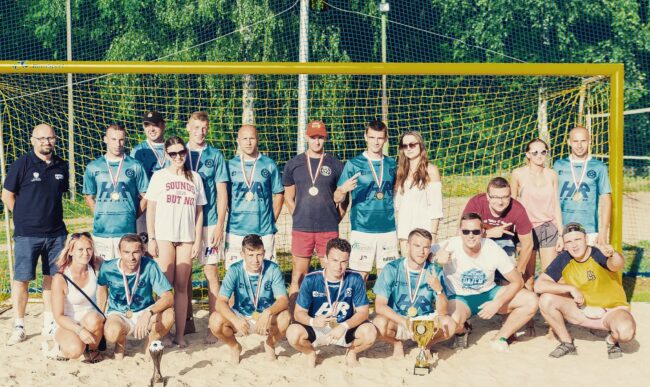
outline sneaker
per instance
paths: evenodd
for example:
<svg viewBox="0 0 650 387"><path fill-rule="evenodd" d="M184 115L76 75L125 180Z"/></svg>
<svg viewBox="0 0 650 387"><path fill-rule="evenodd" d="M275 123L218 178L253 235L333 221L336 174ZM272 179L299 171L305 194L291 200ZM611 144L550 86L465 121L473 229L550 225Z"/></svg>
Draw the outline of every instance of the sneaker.
<svg viewBox="0 0 650 387"><path fill-rule="evenodd" d="M554 358L558 358L562 357L566 355L577 355L577 347L571 342L561 342L549 355L549 356Z"/></svg>
<svg viewBox="0 0 650 387"><path fill-rule="evenodd" d="M451 347L453 349L464 349L468 348L469 335L472 330L472 325L468 322L464 322L464 332L460 334L456 334L454 337L454 341Z"/></svg>
<svg viewBox="0 0 650 387"><path fill-rule="evenodd" d="M607 348L608 358L610 359L614 359L621 358L622 356L622 350L619 344L617 343L613 344L607 343Z"/></svg>
<svg viewBox="0 0 650 387"><path fill-rule="evenodd" d="M21 342L25 340L26 338L25 330L23 326L17 325L16 327L15 325L11 335L8 340L6 344L9 346L11 346Z"/></svg>
<svg viewBox="0 0 650 387"><path fill-rule="evenodd" d="M507 339L503 337L499 337L499 338L495 340L491 340L490 344L495 351L500 352L510 352L509 347L508 341Z"/></svg>

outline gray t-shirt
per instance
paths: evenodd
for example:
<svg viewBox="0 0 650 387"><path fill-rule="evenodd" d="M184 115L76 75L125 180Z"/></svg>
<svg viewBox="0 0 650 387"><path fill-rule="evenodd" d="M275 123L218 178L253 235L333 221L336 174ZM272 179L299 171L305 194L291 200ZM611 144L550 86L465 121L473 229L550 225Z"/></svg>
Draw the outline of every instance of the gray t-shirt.
<svg viewBox="0 0 650 387"><path fill-rule="evenodd" d="M306 153L302 153L289 161L285 166L282 181L284 186L296 185L296 206L293 215L293 229L306 232L325 232L338 231L338 225L341 219L333 199L333 194L337 187L337 182L343 170L343 163L329 154L325 154L315 185L319 193L315 196L310 195L308 191L312 186L312 182L307 165ZM317 170L319 158L309 158L313 175Z"/></svg>

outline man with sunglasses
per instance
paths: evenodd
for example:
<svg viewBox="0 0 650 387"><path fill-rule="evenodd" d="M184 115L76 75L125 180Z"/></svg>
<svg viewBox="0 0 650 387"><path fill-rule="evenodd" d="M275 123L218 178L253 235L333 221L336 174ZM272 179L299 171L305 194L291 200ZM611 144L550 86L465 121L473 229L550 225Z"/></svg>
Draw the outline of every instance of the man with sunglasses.
<svg viewBox="0 0 650 387"><path fill-rule="evenodd" d="M608 232L611 215L611 187L609 179L607 166L600 160L593 159L590 153L591 135L585 127L576 126L569 133L568 143L571 152L568 158L555 161L553 168L558 174L558 181L559 197L563 223L577 222L583 225L587 233L587 240L590 245L605 245L608 240Z"/></svg>
<svg viewBox="0 0 650 387"><path fill-rule="evenodd" d="M93 238L95 246L95 256L103 260L110 260L119 256L118 242L125 233L136 233L136 219L144 210L146 203L142 198L147 189L149 181L144 168L140 162L124 153L126 134L124 127L113 123L107 127L104 139L107 149L106 154L91 162L87 165L83 180L83 192L87 204L94 213L93 226Z"/></svg>
<svg viewBox="0 0 650 387"><path fill-rule="evenodd" d="M63 219L63 208L62 203L63 193L67 192L69 187L69 172L67 162L54 154L56 139L55 130L49 124L39 124L33 130L31 139L32 151L16 159L9 168L2 191L2 202L13 213L14 223L14 274L11 291L13 311L15 320L12 332L7 341L7 345L13 345L25 340L24 318L28 297L28 286L30 281L36 279L36 267L40 256L43 276L43 299L44 315L43 335L52 335L55 327L50 302L52 277L57 271L56 261L65 244L67 232Z"/></svg>
<svg viewBox="0 0 650 387"><path fill-rule="evenodd" d="M551 357L558 358L569 354L576 355L577 350L572 338L567 329L566 322L591 329L608 331L610 335L606 336L608 359L614 359L622 357L622 350L619 344L631 341L635 337L636 325L620 279L620 272L625 266L624 257L610 245L591 247L587 244L587 232L579 223L568 223L565 228L563 235L565 251L560 254L539 277L535 284L535 291L540 294L540 311L560 341L559 345L550 353Z"/></svg>
<svg viewBox="0 0 650 387"><path fill-rule="evenodd" d="M445 287L450 294L449 309L456 326L455 348L467 348L469 331L465 328L465 322L475 315L482 319L490 319L496 314L509 314L491 342L492 348L503 353L509 350L507 339L532 319L538 309L538 298L533 292L523 288L524 282L521 274L503 250L491 239L482 237L484 230L484 222L479 214L471 212L463 215L460 221L460 236L452 237L431 248L435 252L434 261L441 265ZM509 283L504 286L498 286L494 280L498 269Z"/></svg>

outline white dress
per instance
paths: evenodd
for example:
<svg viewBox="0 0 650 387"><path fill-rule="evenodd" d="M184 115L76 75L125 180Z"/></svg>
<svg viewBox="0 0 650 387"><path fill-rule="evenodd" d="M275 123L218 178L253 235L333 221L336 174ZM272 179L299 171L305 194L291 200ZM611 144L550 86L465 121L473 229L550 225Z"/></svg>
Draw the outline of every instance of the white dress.
<svg viewBox="0 0 650 387"><path fill-rule="evenodd" d="M416 228L422 228L431 232L431 220L436 219L440 219L443 217L442 198L442 187L441 182L429 182L423 190L416 187L410 187L411 183L409 180L404 183L404 193L402 194L399 188L396 192L394 202L396 214L397 228L398 239L407 239L410 232Z"/></svg>

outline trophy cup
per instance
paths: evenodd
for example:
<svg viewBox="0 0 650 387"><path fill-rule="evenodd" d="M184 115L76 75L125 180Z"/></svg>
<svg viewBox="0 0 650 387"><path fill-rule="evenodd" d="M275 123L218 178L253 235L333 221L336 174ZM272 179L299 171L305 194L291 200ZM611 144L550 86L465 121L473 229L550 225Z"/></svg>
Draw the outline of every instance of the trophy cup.
<svg viewBox="0 0 650 387"><path fill-rule="evenodd" d="M163 353L164 347L161 341L157 340L151 343L149 347L149 352L153 361L154 367L154 372L150 382L150 386L153 386L158 383L162 383L165 384L164 378L162 376L160 370L160 366Z"/></svg>
<svg viewBox="0 0 650 387"><path fill-rule="evenodd" d="M439 320L435 318L432 320L412 320L412 328L414 341L418 344L420 351L416 359L414 369L414 375L427 375L430 371L430 366L425 351L427 345L436 335L441 328Z"/></svg>

